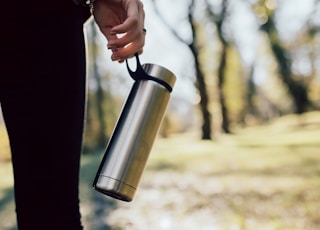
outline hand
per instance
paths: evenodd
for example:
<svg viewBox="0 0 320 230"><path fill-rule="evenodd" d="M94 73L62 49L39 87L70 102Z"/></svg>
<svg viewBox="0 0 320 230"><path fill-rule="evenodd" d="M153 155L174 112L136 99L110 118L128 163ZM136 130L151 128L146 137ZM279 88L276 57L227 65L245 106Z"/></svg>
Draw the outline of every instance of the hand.
<svg viewBox="0 0 320 230"><path fill-rule="evenodd" d="M145 15L142 2L139 0L95 0L93 8L93 16L101 31L108 40L107 48L112 51L111 60L122 62L128 58L134 56L135 52L140 54L143 52L143 48L145 41L144 23Z"/></svg>

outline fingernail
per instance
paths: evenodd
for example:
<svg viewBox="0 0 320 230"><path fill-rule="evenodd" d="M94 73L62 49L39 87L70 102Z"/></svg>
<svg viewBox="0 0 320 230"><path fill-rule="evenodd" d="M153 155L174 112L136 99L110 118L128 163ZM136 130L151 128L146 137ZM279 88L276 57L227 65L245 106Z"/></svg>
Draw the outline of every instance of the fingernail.
<svg viewBox="0 0 320 230"><path fill-rule="evenodd" d="M112 55L111 57L112 61L116 61L119 60L119 57Z"/></svg>

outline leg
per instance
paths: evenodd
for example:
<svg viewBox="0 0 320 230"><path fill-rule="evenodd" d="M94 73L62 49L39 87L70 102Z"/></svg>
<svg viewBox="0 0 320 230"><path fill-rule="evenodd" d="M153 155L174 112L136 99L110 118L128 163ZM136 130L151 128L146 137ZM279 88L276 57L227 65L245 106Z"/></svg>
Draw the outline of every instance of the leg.
<svg viewBox="0 0 320 230"><path fill-rule="evenodd" d="M63 22L66 27L59 32L66 35L48 42L49 45L44 47L50 53L46 68L39 66L40 70L37 76L29 79L11 83L1 89L1 105L9 136L12 154L12 161L14 170L16 209L19 230L47 230L60 229L77 230L81 229L78 194L78 176L84 118L85 90L85 64L82 26L79 22L76 29L73 23ZM38 57L30 54L31 62L36 62ZM33 75L37 67L30 63Z"/></svg>

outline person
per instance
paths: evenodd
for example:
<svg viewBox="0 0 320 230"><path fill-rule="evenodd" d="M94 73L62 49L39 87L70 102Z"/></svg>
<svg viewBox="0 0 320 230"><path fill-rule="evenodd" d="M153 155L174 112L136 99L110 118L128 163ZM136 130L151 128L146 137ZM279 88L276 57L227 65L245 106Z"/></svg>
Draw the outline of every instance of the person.
<svg viewBox="0 0 320 230"><path fill-rule="evenodd" d="M81 216L79 209L78 184L80 159L84 122L86 82L85 49L83 25L90 15L89 8L81 3L77 4L71 0L44 1L40 0L14 0L1 3L0 8L1 31L0 46L0 103L10 142L14 177L14 191L16 208L17 224L19 230L77 230L82 229ZM108 41L107 48L112 51L111 60L121 62L137 53L142 53L145 41L144 26L144 11L142 2L138 0L95 0L93 4L93 15L102 32Z"/></svg>

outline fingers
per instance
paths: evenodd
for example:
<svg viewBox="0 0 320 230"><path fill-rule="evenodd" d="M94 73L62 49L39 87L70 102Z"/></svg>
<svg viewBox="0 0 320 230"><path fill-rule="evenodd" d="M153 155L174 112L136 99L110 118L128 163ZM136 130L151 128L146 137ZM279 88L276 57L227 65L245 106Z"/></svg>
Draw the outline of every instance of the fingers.
<svg viewBox="0 0 320 230"><path fill-rule="evenodd" d="M126 59L132 57L137 52L141 54L143 51L144 42L145 42L143 31L141 31L139 36L134 38L134 41L130 43L119 41L120 45L111 45L109 42L108 46L108 50L109 48L113 53L111 57L113 61L116 61L120 59ZM122 40L126 41L126 39L119 39ZM129 42L132 39L128 39Z"/></svg>
<svg viewBox="0 0 320 230"><path fill-rule="evenodd" d="M113 53L111 57L112 60L122 62L126 59L132 57L136 53L142 54L143 50L143 47L145 43L145 39L144 22L145 16L143 8L143 4L139 0L135 1L128 1L127 8L127 17L125 21L121 24L113 27L107 33L108 44L107 46Z"/></svg>
<svg viewBox="0 0 320 230"><path fill-rule="evenodd" d="M126 15L127 15L126 19L123 23L113 27L111 31L118 34L121 33L126 33L127 31L134 30L143 29L144 23L145 15L143 7L143 3L139 0L127 0L126 9ZM130 27L132 26L136 26L134 28Z"/></svg>

